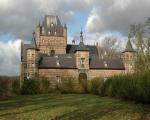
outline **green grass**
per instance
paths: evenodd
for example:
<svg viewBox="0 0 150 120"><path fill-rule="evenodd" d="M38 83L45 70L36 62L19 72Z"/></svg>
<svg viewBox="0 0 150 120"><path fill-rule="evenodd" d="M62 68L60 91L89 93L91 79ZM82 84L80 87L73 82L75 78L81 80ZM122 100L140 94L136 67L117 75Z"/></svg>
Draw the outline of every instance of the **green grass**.
<svg viewBox="0 0 150 120"><path fill-rule="evenodd" d="M0 103L0 120L51 120L51 119L56 117L57 115L58 120L146 120L150 119L150 106L146 105L138 104L131 102L127 102L116 99L104 97L100 97L95 95L83 94L47 94L45 95L34 95L18 96L10 98L7 100L1 100Z"/></svg>

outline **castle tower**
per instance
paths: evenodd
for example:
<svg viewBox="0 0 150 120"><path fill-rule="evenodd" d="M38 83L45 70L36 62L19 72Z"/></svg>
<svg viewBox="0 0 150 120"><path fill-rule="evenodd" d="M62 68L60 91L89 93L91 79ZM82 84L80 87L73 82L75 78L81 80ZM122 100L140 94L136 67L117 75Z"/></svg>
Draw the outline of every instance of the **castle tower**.
<svg viewBox="0 0 150 120"><path fill-rule="evenodd" d="M67 38L67 28L66 23L64 26L62 25L58 16L48 15L47 15L43 21L41 25L40 22L36 29L35 36L36 34L36 39L37 49L38 47L40 51L39 52L48 54L52 52L51 51L55 52L55 54L66 54Z"/></svg>
<svg viewBox="0 0 150 120"><path fill-rule="evenodd" d="M133 48L129 37L128 39L125 50L124 49L123 56L123 60L125 68L125 72L128 73L133 73L135 70L135 52Z"/></svg>
<svg viewBox="0 0 150 120"><path fill-rule="evenodd" d="M34 48L28 48L27 51L27 79L34 77L37 77L38 75L38 49Z"/></svg>
<svg viewBox="0 0 150 120"><path fill-rule="evenodd" d="M81 32L80 38L80 42L77 48L76 53L76 65L78 69L89 69L89 49L84 45L83 40L83 33Z"/></svg>

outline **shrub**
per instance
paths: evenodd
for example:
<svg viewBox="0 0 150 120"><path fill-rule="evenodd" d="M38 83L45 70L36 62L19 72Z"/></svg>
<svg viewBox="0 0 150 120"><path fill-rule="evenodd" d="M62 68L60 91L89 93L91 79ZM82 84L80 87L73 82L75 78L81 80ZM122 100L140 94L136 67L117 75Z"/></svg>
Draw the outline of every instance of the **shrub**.
<svg viewBox="0 0 150 120"><path fill-rule="evenodd" d="M40 78L38 79L39 83L39 93L46 93L50 92L50 82L46 79L48 78Z"/></svg>
<svg viewBox="0 0 150 120"><path fill-rule="evenodd" d="M103 95L106 96L116 97L119 98L133 100L138 102L149 103L150 103L150 71L146 71L146 72L139 73L129 74L120 75L111 77L104 83L103 90Z"/></svg>
<svg viewBox="0 0 150 120"><path fill-rule="evenodd" d="M37 94L48 93L49 91L49 81L45 78L30 78L32 79L25 80L23 83L21 93L24 94Z"/></svg>
<svg viewBox="0 0 150 120"><path fill-rule="evenodd" d="M20 86L20 81L18 80L13 80L12 86L13 92L13 93L18 94L20 94L20 89L21 91Z"/></svg>

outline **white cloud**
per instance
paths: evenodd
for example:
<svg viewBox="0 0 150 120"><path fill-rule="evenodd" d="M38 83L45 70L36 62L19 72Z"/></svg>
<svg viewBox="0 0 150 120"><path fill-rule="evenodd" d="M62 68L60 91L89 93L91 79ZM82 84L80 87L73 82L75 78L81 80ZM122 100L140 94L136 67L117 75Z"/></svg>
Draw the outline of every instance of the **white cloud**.
<svg viewBox="0 0 150 120"><path fill-rule="evenodd" d="M148 0L141 0L143 1L135 0L105 0L103 1L94 1L93 4L94 4L91 12L88 18L85 29L89 32L95 32L112 31L118 31L125 35L127 35L129 31L131 23L132 24L144 22L149 16L150 18L149 10L150 12L150 1Z"/></svg>
<svg viewBox="0 0 150 120"><path fill-rule="evenodd" d="M0 6L2 10L5 10L12 7L14 4L14 0L0 0Z"/></svg>
<svg viewBox="0 0 150 120"><path fill-rule="evenodd" d="M97 10L98 9L94 8L93 9L91 12L90 16L88 18L85 29L88 33L89 32L98 31L99 29L104 27L104 24L102 20L99 16L99 14L97 14Z"/></svg>
<svg viewBox="0 0 150 120"><path fill-rule="evenodd" d="M119 35L121 36L117 35L119 36L114 36L114 34L110 32L102 33L94 32L96 33L86 33L84 37L84 41L86 45L96 45L98 42L98 45L101 45L104 40L108 37L112 38L117 40L118 48L115 48L119 51L123 51L124 50L126 45L127 37L125 36Z"/></svg>
<svg viewBox="0 0 150 120"><path fill-rule="evenodd" d="M20 47L21 39L18 39L14 41L11 40L7 42L0 41L0 75L19 75L20 65Z"/></svg>

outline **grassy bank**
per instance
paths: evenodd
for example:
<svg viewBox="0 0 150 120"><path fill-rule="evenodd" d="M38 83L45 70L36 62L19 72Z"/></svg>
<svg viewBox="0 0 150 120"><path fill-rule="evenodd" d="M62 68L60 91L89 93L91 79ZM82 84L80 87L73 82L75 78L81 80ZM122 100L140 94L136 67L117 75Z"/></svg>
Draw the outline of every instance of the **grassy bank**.
<svg viewBox="0 0 150 120"><path fill-rule="evenodd" d="M120 100L112 99L114 98L100 97L95 95L85 94L48 94L44 95L34 95L18 96L7 99L9 100L0 101L0 120L31 120L29 119L36 120L51 120L52 118L56 118L57 115L58 120L89 120L93 119L100 120L134 120L145 120L149 119L150 113L150 107L147 105L138 104L131 102L125 102Z"/></svg>

